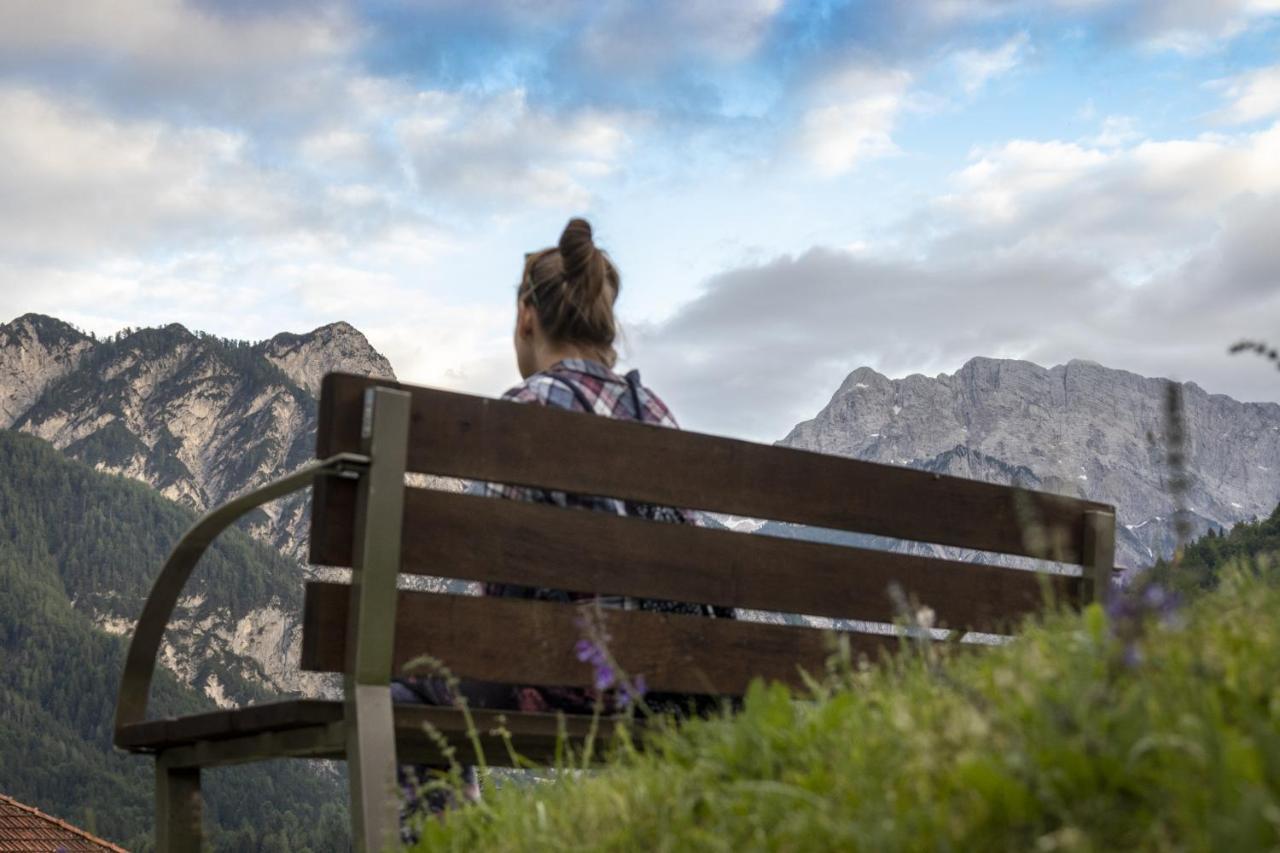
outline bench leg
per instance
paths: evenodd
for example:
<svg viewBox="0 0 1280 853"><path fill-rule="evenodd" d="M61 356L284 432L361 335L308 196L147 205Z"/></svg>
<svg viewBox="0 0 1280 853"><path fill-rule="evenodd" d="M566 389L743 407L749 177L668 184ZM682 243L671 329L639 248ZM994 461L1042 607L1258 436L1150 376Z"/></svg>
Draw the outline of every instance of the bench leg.
<svg viewBox="0 0 1280 853"><path fill-rule="evenodd" d="M347 711L347 755L351 801L351 812L355 849L364 853L376 853L397 846L399 839L399 794L390 690L384 685L354 685L348 688Z"/></svg>
<svg viewBox="0 0 1280 853"><path fill-rule="evenodd" d="M202 803L199 768L183 767L179 768L167 767L163 757L158 757L156 763L156 836L158 853L184 853L201 850L203 842L202 819Z"/></svg>
<svg viewBox="0 0 1280 853"><path fill-rule="evenodd" d="M361 853L376 853L399 846L399 792L397 788L395 738L390 687L395 634L396 580L401 558L401 525L404 513L405 477L411 402L409 393L389 388L370 388L366 396L366 425L362 448L371 459L368 471L360 476L356 515L356 559L353 567L347 640L349 657L344 680L346 749L351 789L351 811L355 849Z"/></svg>

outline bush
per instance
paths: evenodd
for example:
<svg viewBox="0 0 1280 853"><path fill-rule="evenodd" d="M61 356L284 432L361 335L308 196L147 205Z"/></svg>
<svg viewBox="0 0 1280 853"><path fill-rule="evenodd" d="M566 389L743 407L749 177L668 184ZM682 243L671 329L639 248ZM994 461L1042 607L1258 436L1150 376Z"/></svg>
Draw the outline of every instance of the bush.
<svg viewBox="0 0 1280 853"><path fill-rule="evenodd" d="M642 753L618 745L602 770L529 786L509 784L487 794L487 802L425 826L419 849L782 850L1262 850L1280 846L1280 581L1257 563L1238 563L1222 572L1220 586L1172 615L1165 601L1117 608L1111 618L1095 605L1081 614L1056 614L1026 628L1013 643L975 653L948 648L930 655L909 649L880 665L841 667L809 696L797 696L782 686L755 684L738 714L654 732Z"/></svg>

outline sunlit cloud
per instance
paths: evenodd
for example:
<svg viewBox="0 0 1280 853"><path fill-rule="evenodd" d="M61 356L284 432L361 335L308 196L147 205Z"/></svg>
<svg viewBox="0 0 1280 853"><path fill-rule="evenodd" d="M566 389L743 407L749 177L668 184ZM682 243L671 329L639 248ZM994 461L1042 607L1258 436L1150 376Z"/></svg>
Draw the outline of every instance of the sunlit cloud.
<svg viewBox="0 0 1280 853"><path fill-rule="evenodd" d="M1175 373L1245 397L1280 396L1258 376L1243 380L1209 357L1238 335L1272 338L1280 268L1270 236L1280 189L1280 80L1268 44L1280 22L1280 0L925 0L919 3L635 2L404 0L385 4L136 0L106 6L21 0L0 10L0 322L27 311L50 313L99 332L173 322L249 340L344 319L362 329L406 379L494 394L516 379L510 351L511 296L523 252L551 244L569 215L588 215L623 266L628 359L673 400L688 425L769 439L811 414L850 369L865 363L887 372L951 370L970 355L1016 355L1048 361L1082 357L1155 373Z"/></svg>

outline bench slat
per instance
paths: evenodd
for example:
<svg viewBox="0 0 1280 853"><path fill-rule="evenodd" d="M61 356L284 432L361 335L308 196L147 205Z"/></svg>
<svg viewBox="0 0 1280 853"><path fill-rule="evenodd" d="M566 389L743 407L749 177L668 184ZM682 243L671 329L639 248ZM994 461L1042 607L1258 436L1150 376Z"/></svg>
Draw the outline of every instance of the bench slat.
<svg viewBox="0 0 1280 853"><path fill-rule="evenodd" d="M898 616L887 590L896 581L908 597L933 607L942 625L998 633L1011 628L1021 616L1043 609L1042 580L1036 573L974 563L700 528L564 509L546 505L410 488L406 490L401 571L476 580L872 621L891 622ZM1047 575L1055 602L1080 606L1084 583L1080 576ZM314 551L326 565L350 565L340 553ZM317 520L326 527L351 524L331 516Z"/></svg>
<svg viewBox="0 0 1280 853"><path fill-rule="evenodd" d="M583 610L575 605L502 598L460 596L400 590L396 613L395 671L404 672L405 664L427 652L445 664L454 675L492 682L548 685L589 686L594 678L591 668L574 657L574 645L584 635L577 622ZM650 689L686 693L741 695L755 676L803 687L798 666L815 675L822 672L829 653L827 633L815 629L732 620L615 610L606 612L612 650L620 665L633 675L643 675ZM311 671L342 672L346 651L346 623L350 586L313 581L306 586L301 669ZM880 652L898 647L897 637L849 633L852 650L878 659Z"/></svg>
<svg viewBox="0 0 1280 853"><path fill-rule="evenodd" d="M192 715L180 718L131 724L124 728L122 746L135 752L171 750L199 743L223 743L268 734L320 727L344 720L343 702L301 699ZM592 728L589 717L569 716L561 723L555 714L537 714L471 709L472 718L480 737L486 763L498 766L508 765L510 758L503 742L491 732L502 726L510 733L516 753L530 760L546 762L553 760L559 731L576 747ZM437 765L445 763L436 743L424 734L424 725L428 724L453 744L461 762L475 761L464 715L458 709L413 705L394 705L394 717L398 757L405 763L419 761ZM605 721L598 728L601 740L598 747L610 736L611 725ZM233 751L222 758L228 764L244 759ZM217 749L207 750L217 764ZM340 750L327 757L343 758Z"/></svg>
<svg viewBox="0 0 1280 853"><path fill-rule="evenodd" d="M1083 550L1083 512L1111 509L1098 503L904 468L633 423L342 374L327 374L323 383L317 441L317 455L359 450L364 388L374 384L400 388L412 393L412 419L408 466L414 472L545 487L583 494L605 494L643 501L968 548L1080 563ZM355 503L352 486L338 481L317 490L318 517L331 518ZM342 545L343 532L313 527L322 543Z"/></svg>

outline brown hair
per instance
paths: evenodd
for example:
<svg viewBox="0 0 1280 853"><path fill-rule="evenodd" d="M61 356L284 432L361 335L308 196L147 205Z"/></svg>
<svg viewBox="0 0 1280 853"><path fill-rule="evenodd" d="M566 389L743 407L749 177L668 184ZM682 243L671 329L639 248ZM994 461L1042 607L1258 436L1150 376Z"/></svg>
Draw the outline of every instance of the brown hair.
<svg viewBox="0 0 1280 853"><path fill-rule="evenodd" d="M602 361L611 368L616 360L613 344L617 334L613 305L620 289L620 276L606 253L594 246L591 226L585 219L576 218L569 221L562 232L558 246L527 255L518 295L519 301L533 306L544 331L555 342L572 344L597 351Z"/></svg>

